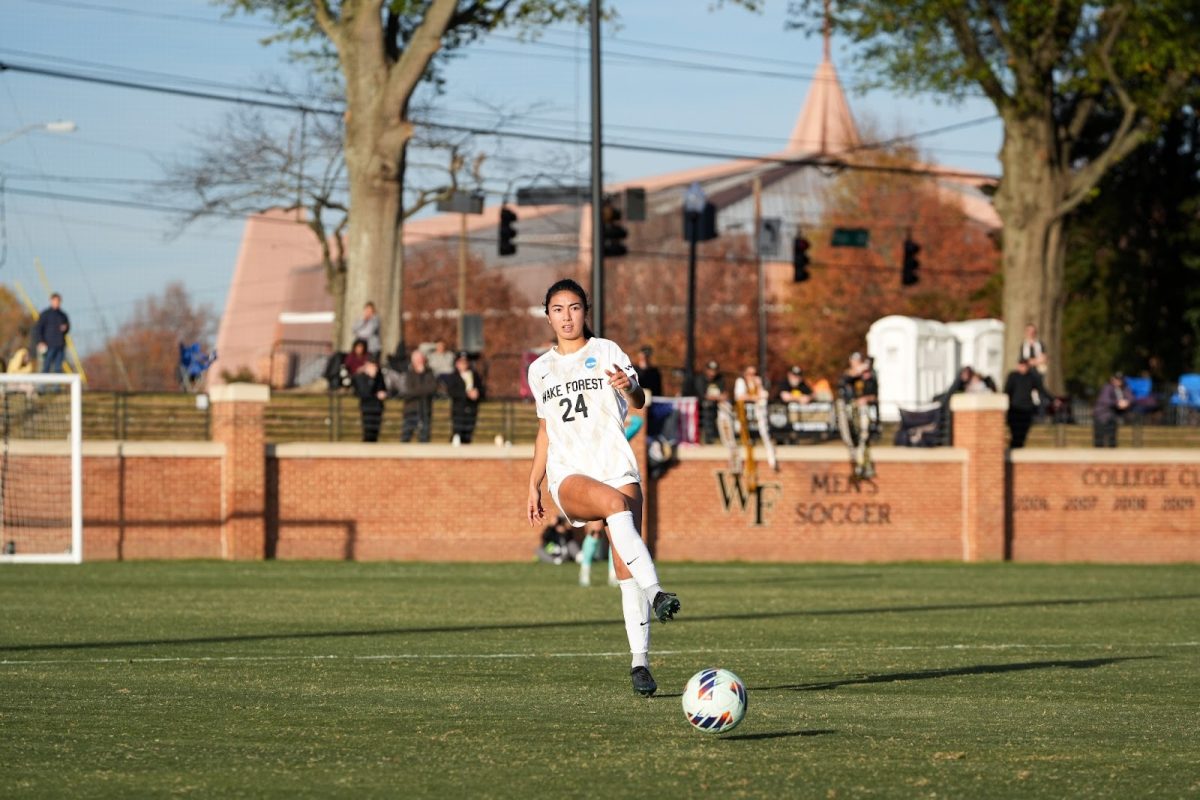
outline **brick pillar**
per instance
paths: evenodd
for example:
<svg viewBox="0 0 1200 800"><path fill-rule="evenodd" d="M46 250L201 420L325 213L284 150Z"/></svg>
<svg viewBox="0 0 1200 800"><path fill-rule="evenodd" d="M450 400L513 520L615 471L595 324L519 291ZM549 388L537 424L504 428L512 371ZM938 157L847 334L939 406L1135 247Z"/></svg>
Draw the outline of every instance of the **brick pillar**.
<svg viewBox="0 0 1200 800"><path fill-rule="evenodd" d="M225 451L222 467L222 557L228 560L260 560L265 557L266 541L265 508L266 464L264 410L269 398L269 387L257 384L235 383L211 388L209 392L212 409L212 440L224 444Z"/></svg>
<svg viewBox="0 0 1200 800"><path fill-rule="evenodd" d="M965 449L968 454L964 469L964 510L963 561L983 561L1004 560L1006 556L1006 413L1009 399L1005 394L973 394L959 393L951 397L950 406L953 416L953 446Z"/></svg>

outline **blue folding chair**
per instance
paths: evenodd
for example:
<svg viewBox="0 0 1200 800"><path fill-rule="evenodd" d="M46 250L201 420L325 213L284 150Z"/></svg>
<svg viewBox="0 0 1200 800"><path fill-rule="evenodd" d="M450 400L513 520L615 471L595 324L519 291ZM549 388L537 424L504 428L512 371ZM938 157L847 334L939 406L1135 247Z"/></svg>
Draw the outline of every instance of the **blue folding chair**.
<svg viewBox="0 0 1200 800"><path fill-rule="evenodd" d="M206 371L216 359L216 351L205 355L199 343L188 345L179 342L179 362L177 371L181 387L188 392L196 392L200 386Z"/></svg>
<svg viewBox="0 0 1200 800"><path fill-rule="evenodd" d="M1179 380L1176 393L1172 397L1170 402L1176 409L1176 417L1179 422L1186 422L1196 411L1200 410L1200 374L1191 373L1182 375Z"/></svg>
<svg viewBox="0 0 1200 800"><path fill-rule="evenodd" d="M1142 400L1150 397L1152 392L1152 379L1148 377L1126 377L1125 381L1131 395L1134 400Z"/></svg>

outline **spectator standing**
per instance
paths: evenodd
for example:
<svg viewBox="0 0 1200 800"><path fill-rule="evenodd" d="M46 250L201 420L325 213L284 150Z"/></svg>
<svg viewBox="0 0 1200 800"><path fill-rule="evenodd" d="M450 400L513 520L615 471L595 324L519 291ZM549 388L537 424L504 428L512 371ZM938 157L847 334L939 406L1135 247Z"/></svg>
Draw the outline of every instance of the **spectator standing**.
<svg viewBox="0 0 1200 800"><path fill-rule="evenodd" d="M433 398L437 391L437 379L429 368L426 357L419 349L413 351L410 357L410 364L400 378L401 394L404 400L401 442L410 442L415 431L419 442L430 442Z"/></svg>
<svg viewBox="0 0 1200 800"><path fill-rule="evenodd" d="M356 340L362 339L366 344L366 350L372 357L376 358L380 356L382 347L380 335L380 323L376 313L376 309L373 302L368 301L364 306L362 319L355 324L352 329L352 334Z"/></svg>
<svg viewBox="0 0 1200 800"><path fill-rule="evenodd" d="M1037 328L1034 324L1030 323L1025 326L1025 330L1019 353L1019 358L1026 360L1029 366L1044 375L1047 371L1048 359L1045 346L1038 336ZM1039 398L1043 401L1049 398Z"/></svg>
<svg viewBox="0 0 1200 800"><path fill-rule="evenodd" d="M698 398L700 407L700 422L703 443L708 444L720 439L718 431L718 408L720 403L729 401L729 396L718 362L710 359L706 364L704 372L695 378L689 394Z"/></svg>
<svg viewBox="0 0 1200 800"><path fill-rule="evenodd" d="M652 362L653 348L647 345L641 348L637 355L634 367L641 387L653 396L662 396L662 379L660 371Z"/></svg>
<svg viewBox="0 0 1200 800"><path fill-rule="evenodd" d="M61 307L61 294L53 293L50 297L50 305L42 311L34 328L34 337L37 352L42 357L42 373L61 373L66 343L66 337L70 329L69 319Z"/></svg>
<svg viewBox="0 0 1200 800"><path fill-rule="evenodd" d="M869 449L871 434L871 412L878 399L878 384L871 366L871 359L856 351L849 357L848 365L839 382L839 396L836 407L839 431L848 449L854 479L871 479L876 475Z"/></svg>
<svg viewBox="0 0 1200 800"><path fill-rule="evenodd" d="M470 444L477 421L478 406L484 395L484 384L478 372L471 367L468 352L462 351L457 354L454 363L455 370L446 379L445 386L451 402L452 444Z"/></svg>
<svg viewBox="0 0 1200 800"><path fill-rule="evenodd" d="M1130 407L1132 403L1131 394L1122 372L1116 372L1100 390L1093 411L1094 448L1117 448L1117 427L1118 421Z"/></svg>
<svg viewBox="0 0 1200 800"><path fill-rule="evenodd" d="M1004 390L1009 399L1009 408L1007 414L1007 422L1010 429L1011 439L1010 445L1012 449L1022 448L1042 398L1048 396L1040 372L1030 366L1028 360L1020 358L1015 369L1006 378Z"/></svg>
<svg viewBox="0 0 1200 800"><path fill-rule="evenodd" d="M363 435L362 442L377 442L381 427L387 393L383 377L376 359L370 359L353 375L352 384L359 401Z"/></svg>

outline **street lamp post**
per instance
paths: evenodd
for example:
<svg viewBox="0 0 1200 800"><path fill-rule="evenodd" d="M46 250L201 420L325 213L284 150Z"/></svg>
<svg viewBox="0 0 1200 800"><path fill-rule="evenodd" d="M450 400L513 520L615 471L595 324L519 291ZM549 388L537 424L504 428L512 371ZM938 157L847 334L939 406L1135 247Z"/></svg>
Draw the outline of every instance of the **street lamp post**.
<svg viewBox="0 0 1200 800"><path fill-rule="evenodd" d="M684 381L684 395L694 391L695 359L696 278L697 242L699 241L702 217L708 200L699 183L693 183L686 191L684 199L684 207L689 246L688 274L687 329Z"/></svg>
<svg viewBox="0 0 1200 800"><path fill-rule="evenodd" d="M27 125L9 133L0 138L0 145L4 144L15 139L24 134L41 130L53 133L71 133L77 130L77 126L73 121L65 120L56 121Z"/></svg>

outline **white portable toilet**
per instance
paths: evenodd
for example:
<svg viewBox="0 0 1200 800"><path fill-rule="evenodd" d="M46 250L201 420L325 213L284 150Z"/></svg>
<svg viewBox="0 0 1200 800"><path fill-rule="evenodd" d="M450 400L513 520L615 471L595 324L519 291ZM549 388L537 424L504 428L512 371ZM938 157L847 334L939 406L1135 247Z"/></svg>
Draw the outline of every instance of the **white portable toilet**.
<svg viewBox="0 0 1200 800"><path fill-rule="evenodd" d="M910 409L925 406L932 402L935 396L946 391L954 380L958 367L958 340L945 324L936 321L893 315L878 319L870 328L867 335L868 353L875 358L875 369L879 384L880 417L884 421L899 421L899 407Z"/></svg>
<svg viewBox="0 0 1200 800"><path fill-rule="evenodd" d="M946 323L946 326L958 340L960 344L958 367L971 366L975 372L992 378L998 387L1003 385L1006 371L1003 361L1004 343L1004 323L997 319L978 319Z"/></svg>

